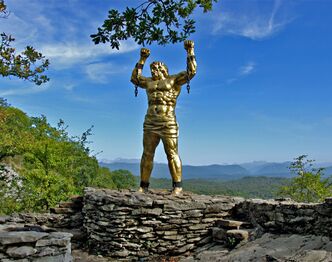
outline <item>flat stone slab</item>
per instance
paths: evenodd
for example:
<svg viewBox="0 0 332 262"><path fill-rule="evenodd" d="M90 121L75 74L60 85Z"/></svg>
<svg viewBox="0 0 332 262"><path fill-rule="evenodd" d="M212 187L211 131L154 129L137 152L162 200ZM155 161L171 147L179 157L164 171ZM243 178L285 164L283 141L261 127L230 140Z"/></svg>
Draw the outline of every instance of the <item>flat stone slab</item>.
<svg viewBox="0 0 332 262"><path fill-rule="evenodd" d="M6 253L12 257L17 258L24 258L28 256L30 256L36 253L37 251L37 249L32 248L34 247L26 246L22 246L20 247L11 247L7 249Z"/></svg>
<svg viewBox="0 0 332 262"><path fill-rule="evenodd" d="M0 232L0 244L5 245L13 244L18 243L29 243L38 241L40 239L49 235L48 233L37 232L31 231L27 231L25 232Z"/></svg>
<svg viewBox="0 0 332 262"><path fill-rule="evenodd" d="M227 220L221 219L223 220L218 220L216 223L218 226L231 229L232 228L239 229L240 227L244 222L240 221L232 220Z"/></svg>

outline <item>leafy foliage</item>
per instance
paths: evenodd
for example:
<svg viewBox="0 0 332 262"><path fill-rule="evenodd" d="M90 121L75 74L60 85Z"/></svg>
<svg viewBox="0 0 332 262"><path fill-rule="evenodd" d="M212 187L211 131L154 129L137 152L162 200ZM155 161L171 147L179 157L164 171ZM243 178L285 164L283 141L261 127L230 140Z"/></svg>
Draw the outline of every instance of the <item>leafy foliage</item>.
<svg viewBox="0 0 332 262"><path fill-rule="evenodd" d="M95 44L109 42L113 49L119 49L121 40L126 40L132 37L136 43L140 45L152 44L154 42L163 45L170 43L175 43L183 41L190 35L195 32L195 21L190 18L196 8L202 8L205 13L211 10L214 2L218 2L218 0L149 0L144 2L135 8L127 7L125 11L121 13L115 9L109 10L108 17L104 22L102 26L98 28L98 33L90 35Z"/></svg>
<svg viewBox="0 0 332 262"><path fill-rule="evenodd" d="M138 183L138 182L135 177L130 171L126 170L116 170L111 172L107 167L102 167L100 168L99 169L99 175L93 180L92 185L93 186L105 188L121 189L126 188L130 188L137 187Z"/></svg>
<svg viewBox="0 0 332 262"><path fill-rule="evenodd" d="M302 202L314 202L323 201L327 197L332 196L332 182L330 178L322 178L324 168L313 168L313 164L314 160L308 160L306 155L302 155L294 159L295 161L291 163L290 167L289 167L292 173L296 174L296 177L292 179L290 185L284 186L280 188L280 194L284 196L288 196L297 201Z"/></svg>
<svg viewBox="0 0 332 262"><path fill-rule="evenodd" d="M98 174L94 180L92 181L91 186L97 187L100 188L116 188L116 185L112 177L112 173L109 169L105 167L102 167L98 169Z"/></svg>
<svg viewBox="0 0 332 262"><path fill-rule="evenodd" d="M44 57L41 53L37 51L31 46L27 46L21 53L17 54L15 48L11 45L15 40L12 36L5 33L1 33L0 54L0 75L4 77L8 77L12 76L16 77L33 82L37 85L40 85L50 80L47 76L43 74L46 69L47 71L49 64L49 60ZM4 1L0 1L0 18L7 18L10 12L7 12L7 8Z"/></svg>
<svg viewBox="0 0 332 262"><path fill-rule="evenodd" d="M10 76L14 76L19 78L33 82L38 86L50 80L47 76L42 74L49 67L49 61L42 54L38 52L31 46L27 46L25 50L19 54L15 54L15 48L12 47L11 44L15 39L10 35L9 36L4 33L1 34L0 53L0 75L4 77Z"/></svg>
<svg viewBox="0 0 332 262"><path fill-rule="evenodd" d="M226 246L230 249L234 249L240 241L237 239L233 237L228 236L226 239Z"/></svg>
<svg viewBox="0 0 332 262"><path fill-rule="evenodd" d="M9 107L10 106L6 99L5 99L1 97L0 98L0 107Z"/></svg>
<svg viewBox="0 0 332 262"><path fill-rule="evenodd" d="M136 180L134 176L127 170L123 170L119 169L121 170L116 170L112 172L111 176L117 189L126 188L130 188L134 186L136 186Z"/></svg>
<svg viewBox="0 0 332 262"><path fill-rule="evenodd" d="M14 211L44 211L72 195L81 194L85 186L91 186L116 189L136 187L135 177L128 171L121 170L112 172L99 166L96 157L90 155L89 143L88 139L92 131L91 127L80 136L70 137L66 131L67 127L62 119L56 127L52 127L45 116L35 117L30 117L20 110L8 105L0 107L0 163L16 161L16 170L21 175L12 181L7 181L0 175L0 213L10 213Z"/></svg>
<svg viewBox="0 0 332 262"><path fill-rule="evenodd" d="M9 15L9 11L8 13L7 7L4 1L5 0L1 0L0 3L0 18L7 18Z"/></svg>
<svg viewBox="0 0 332 262"><path fill-rule="evenodd" d="M31 135L29 132L30 120L25 113L17 109L12 107L7 106L5 107L0 107L0 157L0 161L4 158L10 156L14 156L22 153L25 147L29 146L29 143Z"/></svg>

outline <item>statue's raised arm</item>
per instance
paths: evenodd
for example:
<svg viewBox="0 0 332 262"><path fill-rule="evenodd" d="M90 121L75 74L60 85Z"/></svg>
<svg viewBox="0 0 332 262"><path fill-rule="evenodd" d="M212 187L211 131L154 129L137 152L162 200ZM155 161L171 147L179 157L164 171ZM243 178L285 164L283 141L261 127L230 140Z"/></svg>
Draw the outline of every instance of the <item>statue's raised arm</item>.
<svg viewBox="0 0 332 262"><path fill-rule="evenodd" d="M147 78L143 76L142 75L143 68L147 58L148 58L150 54L150 50L146 48L142 48L140 51L140 58L138 62L132 72L131 81L134 84L142 88L146 88L147 80L149 78Z"/></svg>
<svg viewBox="0 0 332 262"><path fill-rule="evenodd" d="M179 74L175 75L175 80L176 84L182 85L186 83L192 79L195 75L196 73L197 65L194 50L194 42L190 40L186 40L185 42L184 40L184 47L187 52L187 70L185 71L180 72Z"/></svg>

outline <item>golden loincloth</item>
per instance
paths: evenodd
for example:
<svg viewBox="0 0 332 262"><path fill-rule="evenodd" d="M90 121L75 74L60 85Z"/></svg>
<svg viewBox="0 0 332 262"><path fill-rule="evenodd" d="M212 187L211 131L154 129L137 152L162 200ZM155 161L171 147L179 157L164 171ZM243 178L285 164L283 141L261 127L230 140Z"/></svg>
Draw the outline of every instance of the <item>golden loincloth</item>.
<svg viewBox="0 0 332 262"><path fill-rule="evenodd" d="M151 132L157 134L161 137L166 137L177 138L178 136L178 124L176 120L175 116L169 117L158 117L149 115L145 115L145 120L143 126L144 133L147 132Z"/></svg>

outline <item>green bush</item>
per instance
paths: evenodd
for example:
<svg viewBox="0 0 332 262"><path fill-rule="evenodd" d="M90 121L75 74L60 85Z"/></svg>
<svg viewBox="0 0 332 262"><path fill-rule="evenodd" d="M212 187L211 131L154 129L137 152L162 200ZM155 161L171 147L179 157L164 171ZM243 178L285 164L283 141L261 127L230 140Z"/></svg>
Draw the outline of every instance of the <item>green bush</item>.
<svg viewBox="0 0 332 262"><path fill-rule="evenodd" d="M93 180L90 186L102 188L117 189L128 189L137 187L137 182L135 177L130 171L126 170L116 170L111 172L107 167L100 167L97 175Z"/></svg>
<svg viewBox="0 0 332 262"><path fill-rule="evenodd" d="M280 195L289 197L296 201L301 202L316 202L323 201L327 197L332 196L332 184L330 178L323 178L323 168L313 168L313 164L314 160L310 160L306 159L308 155L301 155L292 162L289 168L296 176L291 180L290 185L285 186L281 187L280 191Z"/></svg>

